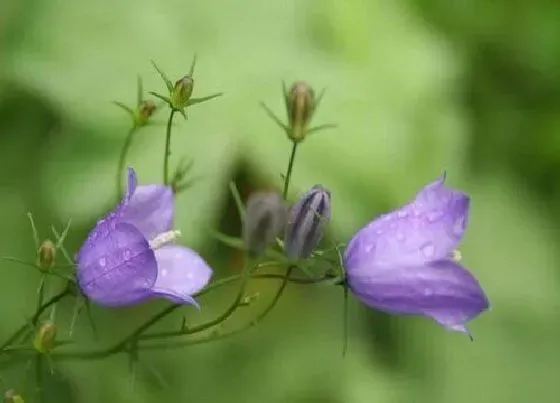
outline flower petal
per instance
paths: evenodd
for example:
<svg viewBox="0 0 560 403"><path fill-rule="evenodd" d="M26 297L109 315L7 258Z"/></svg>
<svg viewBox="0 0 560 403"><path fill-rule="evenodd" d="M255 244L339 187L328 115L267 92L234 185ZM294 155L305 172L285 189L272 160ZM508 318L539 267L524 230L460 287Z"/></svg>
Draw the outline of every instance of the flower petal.
<svg viewBox="0 0 560 403"><path fill-rule="evenodd" d="M120 222L113 219L99 220L99 222L89 235L76 257L78 282L81 289L88 298L101 305L112 306L120 306L132 304L139 302L147 297L157 277L157 265L154 253L143 235L132 225Z"/></svg>
<svg viewBox="0 0 560 403"><path fill-rule="evenodd" d="M349 243L346 249L345 258L349 267L363 266L364 262L373 262L379 265L393 264L412 265L447 258L460 241L465 230L470 204L470 198L464 193L443 187L444 176L437 181L428 185L419 193L414 201L390 213L383 215L366 226L357 233Z"/></svg>
<svg viewBox="0 0 560 403"><path fill-rule="evenodd" d="M192 295L201 290L208 282L212 274L212 270L204 260L195 252L185 247L174 245L168 245L156 250L155 254L158 266L158 274L157 279L152 289L154 295L166 298L176 303L195 303L192 297Z"/></svg>
<svg viewBox="0 0 560 403"><path fill-rule="evenodd" d="M135 192L136 191L137 183L137 177L135 172L133 168L129 166L128 171L128 182L127 191L125 196L125 200L130 200L130 199Z"/></svg>
<svg viewBox="0 0 560 403"><path fill-rule="evenodd" d="M351 289L365 304L387 312L399 314L417 314L431 317L448 329L466 332L466 323L489 308L489 302L484 292L475 277L462 267L451 260L439 260L426 265L414 266L395 266L377 267L373 270L366 267L354 268L353 273L348 278Z"/></svg>
<svg viewBox="0 0 560 403"><path fill-rule="evenodd" d="M123 221L132 224L143 234L146 239L150 240L159 234L171 230L173 222L174 210L174 196L171 188L167 186L157 185L144 185L137 187L126 204L119 212L119 218Z"/></svg>

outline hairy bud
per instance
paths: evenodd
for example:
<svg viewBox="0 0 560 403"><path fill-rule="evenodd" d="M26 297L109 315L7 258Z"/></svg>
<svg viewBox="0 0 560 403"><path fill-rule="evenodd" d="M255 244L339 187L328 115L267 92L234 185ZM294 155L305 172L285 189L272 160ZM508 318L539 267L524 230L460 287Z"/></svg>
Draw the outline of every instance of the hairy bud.
<svg viewBox="0 0 560 403"><path fill-rule="evenodd" d="M273 242L277 235L284 229L287 217L287 212L286 207L280 195L274 192L258 192L252 194L249 198L246 208L246 214L244 230L244 239L249 253L254 257L262 255L269 244Z"/></svg>
<svg viewBox="0 0 560 403"><path fill-rule="evenodd" d="M150 118L153 114L157 108L157 106L155 102L151 100L145 100L140 103L138 109L136 118L138 126L144 126L148 123Z"/></svg>
<svg viewBox="0 0 560 403"><path fill-rule="evenodd" d="M178 109L182 109L188 106L188 102L191 97L194 87L194 82L193 78L189 75L187 75L178 80L175 84L171 93L171 97L170 102L173 108Z"/></svg>
<svg viewBox="0 0 560 403"><path fill-rule="evenodd" d="M288 111L288 115L290 132L290 138L294 141L300 141L304 139L307 129L307 127L314 113L316 104L314 91L306 82L295 82L286 95L286 103Z"/></svg>
<svg viewBox="0 0 560 403"><path fill-rule="evenodd" d="M13 390L11 389L5 392L3 402L6 403L24 403L24 401L22 397Z"/></svg>
<svg viewBox="0 0 560 403"><path fill-rule="evenodd" d="M33 345L36 350L41 353L46 354L51 351L55 344L56 334L56 328L55 324L51 321L46 321L41 324L38 330L33 341Z"/></svg>
<svg viewBox="0 0 560 403"><path fill-rule="evenodd" d="M56 258L56 246L51 240L47 239L41 245L38 251L37 258L37 266L43 271L48 271L54 266Z"/></svg>
<svg viewBox="0 0 560 403"><path fill-rule="evenodd" d="M330 192L320 185L315 185L300 198L290 209L289 216L284 238L285 252L288 258L296 260L309 257L323 236L326 226L331 217L331 199Z"/></svg>

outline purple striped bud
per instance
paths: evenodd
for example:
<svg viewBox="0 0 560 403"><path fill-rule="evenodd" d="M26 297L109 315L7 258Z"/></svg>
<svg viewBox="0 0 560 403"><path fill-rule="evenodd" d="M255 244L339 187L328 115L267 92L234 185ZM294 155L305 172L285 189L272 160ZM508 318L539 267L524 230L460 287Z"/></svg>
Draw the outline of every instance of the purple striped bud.
<svg viewBox="0 0 560 403"><path fill-rule="evenodd" d="M308 191L294 204L290 210L284 241L285 245L285 252L288 257L295 260L309 257L323 236L326 226L331 217L331 196L329 191L320 185L316 185Z"/></svg>
<svg viewBox="0 0 560 403"><path fill-rule="evenodd" d="M277 235L284 229L287 217L287 209L280 195L274 192L259 192L251 194L247 203L244 231L244 237L245 243L250 254L255 257L263 254L269 244L273 242Z"/></svg>

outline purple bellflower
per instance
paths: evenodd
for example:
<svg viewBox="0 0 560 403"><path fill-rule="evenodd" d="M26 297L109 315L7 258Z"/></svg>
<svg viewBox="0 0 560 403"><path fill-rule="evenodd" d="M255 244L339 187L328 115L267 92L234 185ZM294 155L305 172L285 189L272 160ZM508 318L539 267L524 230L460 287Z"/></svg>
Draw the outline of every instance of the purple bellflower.
<svg viewBox="0 0 560 403"><path fill-rule="evenodd" d="M445 175L423 188L413 201L394 211L377 218L356 233L345 249L344 261L349 287L362 302L383 311L396 314L422 315L430 317L448 329L469 334L466 323L490 307L488 299L475 277L459 264L456 248L462 237L466 228L470 202L469 196L462 192L444 187Z"/></svg>
<svg viewBox="0 0 560 403"><path fill-rule="evenodd" d="M112 306L126 306L161 296L175 303L191 303L196 305L192 295L204 287L212 276L212 271L205 261L195 252L187 248L172 243L181 233L172 230L174 211L174 197L170 186L152 185L137 186L136 173L129 167L128 174L128 190L115 209L99 220L76 255L78 283L83 293L91 300L99 305Z"/></svg>

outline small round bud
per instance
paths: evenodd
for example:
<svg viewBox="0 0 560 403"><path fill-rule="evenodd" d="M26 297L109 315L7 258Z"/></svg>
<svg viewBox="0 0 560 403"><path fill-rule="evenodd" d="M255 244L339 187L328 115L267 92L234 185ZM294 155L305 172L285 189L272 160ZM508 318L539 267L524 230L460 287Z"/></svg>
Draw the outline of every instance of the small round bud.
<svg viewBox="0 0 560 403"><path fill-rule="evenodd" d="M151 100L145 100L140 103L138 109L136 118L138 126L144 126L148 123L150 118L153 114L157 108L157 106L155 102Z"/></svg>
<svg viewBox="0 0 560 403"><path fill-rule="evenodd" d="M55 344L56 334L56 328L55 324L51 321L46 321L41 324L35 336L33 343L34 348L39 352L45 354L52 350Z"/></svg>
<svg viewBox="0 0 560 403"><path fill-rule="evenodd" d="M284 242L285 246L285 252L288 258L296 260L309 257L323 236L326 226L331 217L331 196L329 191L320 185L315 185L300 198L290 209L288 221L286 229Z"/></svg>
<svg viewBox="0 0 560 403"><path fill-rule="evenodd" d="M5 392L3 402L6 403L24 403L23 399L15 390L11 389Z"/></svg>
<svg viewBox="0 0 560 403"><path fill-rule="evenodd" d="M38 251L37 258L37 264L39 268L43 271L48 271L54 266L56 258L56 246L51 240L47 239L41 245Z"/></svg>
<svg viewBox="0 0 560 403"><path fill-rule="evenodd" d="M172 107L176 109L180 109L184 108L188 106L188 102L192 94L194 86L194 81L191 76L187 75L177 81L174 86L171 95L171 103Z"/></svg>
<svg viewBox="0 0 560 403"><path fill-rule="evenodd" d="M315 95L313 90L306 82L295 82L287 95L287 102L289 125L291 134L290 137L293 141L301 141L305 136L307 127L314 113L316 104L315 101Z"/></svg>
<svg viewBox="0 0 560 403"><path fill-rule="evenodd" d="M274 192L258 192L252 194L249 198L246 208L246 215L244 229L244 239L249 252L252 257L256 257L262 255L268 246L284 228L286 223L287 213L286 207L280 195Z"/></svg>

